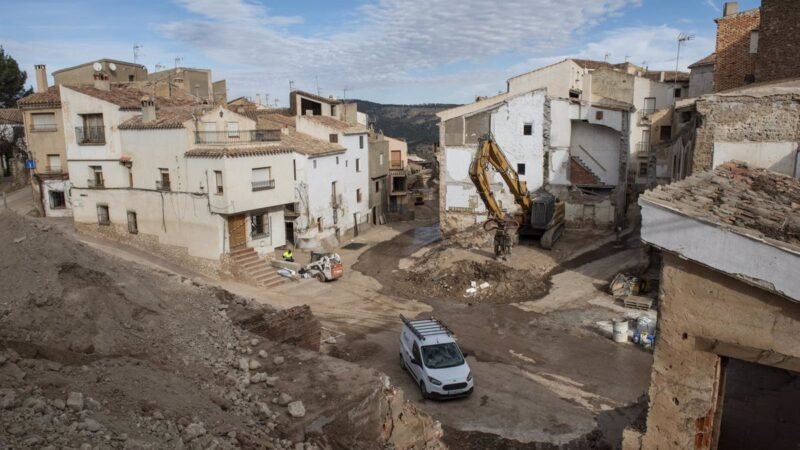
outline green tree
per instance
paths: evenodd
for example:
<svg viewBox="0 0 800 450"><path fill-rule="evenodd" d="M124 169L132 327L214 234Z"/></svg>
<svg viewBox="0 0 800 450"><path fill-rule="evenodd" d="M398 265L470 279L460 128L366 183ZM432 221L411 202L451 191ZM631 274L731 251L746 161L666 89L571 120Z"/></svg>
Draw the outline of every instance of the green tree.
<svg viewBox="0 0 800 450"><path fill-rule="evenodd" d="M27 79L27 73L20 70L17 61L11 56L6 54L2 46L0 46L0 107L5 108L15 107L17 100L29 94L32 89L25 89L25 83Z"/></svg>

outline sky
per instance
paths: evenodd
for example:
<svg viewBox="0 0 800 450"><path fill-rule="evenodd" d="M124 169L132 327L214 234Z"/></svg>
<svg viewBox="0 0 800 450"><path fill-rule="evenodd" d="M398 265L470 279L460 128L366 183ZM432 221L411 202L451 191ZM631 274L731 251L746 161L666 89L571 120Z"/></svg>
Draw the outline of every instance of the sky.
<svg viewBox="0 0 800 450"><path fill-rule="evenodd" d="M656 70L675 70L678 33L684 32L695 36L682 47L678 65L682 69L714 51L715 19L720 16L723 0L237 0L0 0L13 5L13 18L0 27L0 45L27 71L29 83L34 82L33 64L46 64L48 72L102 58L134 61L134 45L140 46L137 62L155 72L156 66L210 68L215 80L227 79L228 98L269 96L270 103L286 106L291 81L295 88L333 96L402 104L431 103L466 103L481 95L493 95L505 89L505 79L570 57L635 63ZM758 7L760 0L739 0L740 10Z"/></svg>

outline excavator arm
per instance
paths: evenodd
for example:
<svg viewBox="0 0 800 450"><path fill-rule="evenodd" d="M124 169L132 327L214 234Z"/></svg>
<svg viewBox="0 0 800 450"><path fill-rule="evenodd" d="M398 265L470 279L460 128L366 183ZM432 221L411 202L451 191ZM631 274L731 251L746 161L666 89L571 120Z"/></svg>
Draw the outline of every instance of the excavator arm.
<svg viewBox="0 0 800 450"><path fill-rule="evenodd" d="M469 174L475 186L491 217L497 220L506 220L504 213L491 190L491 174L488 168L492 167L500 174L509 190L514 197L516 203L521 206L522 214L517 219L518 224L522 225L527 222L531 204L531 200L528 194L526 182L521 180L492 136L488 134L480 140L477 153L470 167Z"/></svg>

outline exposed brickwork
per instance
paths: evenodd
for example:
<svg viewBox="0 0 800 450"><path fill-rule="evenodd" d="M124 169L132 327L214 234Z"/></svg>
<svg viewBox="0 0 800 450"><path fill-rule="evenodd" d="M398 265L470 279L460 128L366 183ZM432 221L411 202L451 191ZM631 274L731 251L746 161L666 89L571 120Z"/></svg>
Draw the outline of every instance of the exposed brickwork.
<svg viewBox="0 0 800 450"><path fill-rule="evenodd" d="M570 158L570 182L575 185L598 185L602 183L599 178L574 157Z"/></svg>
<svg viewBox="0 0 800 450"><path fill-rule="evenodd" d="M718 92L742 86L751 82L755 75L756 55L750 53L750 34L760 26L760 11L756 9L717 19L716 59L714 89Z"/></svg>
<svg viewBox="0 0 800 450"><path fill-rule="evenodd" d="M794 77L800 77L800 5L797 0L762 0L761 11L761 24L759 28L759 44L756 65L756 81L761 82Z"/></svg>
<svg viewBox="0 0 800 450"><path fill-rule="evenodd" d="M695 173L712 169L714 142L773 142L800 141L800 131L797 126L800 121L800 98L796 95L776 95L761 97L756 97L744 96L715 96L698 100L696 105L700 121L693 158L692 171Z"/></svg>

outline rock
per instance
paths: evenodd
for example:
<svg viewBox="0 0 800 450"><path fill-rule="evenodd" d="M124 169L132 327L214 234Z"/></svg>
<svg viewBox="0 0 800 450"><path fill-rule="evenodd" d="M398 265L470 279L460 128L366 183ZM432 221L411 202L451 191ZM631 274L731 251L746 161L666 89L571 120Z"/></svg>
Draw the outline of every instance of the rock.
<svg viewBox="0 0 800 450"><path fill-rule="evenodd" d="M28 408L37 413L41 412L45 409L46 405L45 401L43 399L36 397L30 397L23 402L23 406Z"/></svg>
<svg viewBox="0 0 800 450"><path fill-rule="evenodd" d="M88 409L94 410L96 411L101 409L102 407L101 403L89 396L86 400L86 405Z"/></svg>
<svg viewBox="0 0 800 450"><path fill-rule="evenodd" d="M272 416L272 412L267 404L262 402L257 402L257 406L259 414L263 416L268 418Z"/></svg>
<svg viewBox="0 0 800 450"><path fill-rule="evenodd" d="M66 403L61 399L56 399L52 401L52 405L57 409L60 410L64 410L66 406Z"/></svg>
<svg viewBox="0 0 800 450"><path fill-rule="evenodd" d="M34 435L34 436L27 437L23 442L23 446L27 448L31 448L40 444L44 441L42 437Z"/></svg>
<svg viewBox="0 0 800 450"><path fill-rule="evenodd" d="M84 397L82 393L76 392L71 392L68 396L66 404L69 408L75 411L80 411L84 409Z"/></svg>
<svg viewBox="0 0 800 450"><path fill-rule="evenodd" d="M47 369L51 371L59 371L61 370L63 366L59 363L54 361L48 361L47 364Z"/></svg>
<svg viewBox="0 0 800 450"><path fill-rule="evenodd" d="M152 414L152 418L156 420L163 420L164 418L164 417L161 411L157 410L155 410Z"/></svg>
<svg viewBox="0 0 800 450"><path fill-rule="evenodd" d="M85 421L86 429L91 432L95 433L99 431L103 428L101 424L95 420L88 417Z"/></svg>
<svg viewBox="0 0 800 450"><path fill-rule="evenodd" d="M21 369L18 365L12 362L8 362L0 367L0 377L14 378L18 381L22 381L26 376L26 372Z"/></svg>
<svg viewBox="0 0 800 450"><path fill-rule="evenodd" d="M306 411L302 401L295 401L288 404L288 411L289 415L295 418L300 418L305 416Z"/></svg>
<svg viewBox="0 0 800 450"><path fill-rule="evenodd" d="M206 430L202 423L190 423L183 431L183 437L187 442L197 438L206 434Z"/></svg>
<svg viewBox="0 0 800 450"><path fill-rule="evenodd" d="M268 353L264 350L259 350L258 355L263 359L267 359L268 357Z"/></svg>
<svg viewBox="0 0 800 450"><path fill-rule="evenodd" d="M258 345L259 344L259 340L254 338L250 340L250 345L254 347Z"/></svg>
<svg viewBox="0 0 800 450"><path fill-rule="evenodd" d="M249 369L249 360L250 359L242 357L244 358L240 358L239 363L239 368L244 371L248 371Z"/></svg>
<svg viewBox="0 0 800 450"><path fill-rule="evenodd" d="M249 360L249 369L252 370L256 370L260 368L261 366L261 364L254 358Z"/></svg>
<svg viewBox="0 0 800 450"><path fill-rule="evenodd" d="M285 362L285 358L282 356L277 356L273 359L273 363L276 365L281 365Z"/></svg>
<svg viewBox="0 0 800 450"><path fill-rule="evenodd" d="M27 238L27 236L21 236L23 237L15 238L13 241L14 244L18 244L24 242Z"/></svg>
<svg viewBox="0 0 800 450"><path fill-rule="evenodd" d="M336 344L336 338L332 336L331 336L327 338L323 341L323 343L330 344Z"/></svg>
<svg viewBox="0 0 800 450"><path fill-rule="evenodd" d="M17 400L16 394L15 394L14 390L10 389L0 389L0 410L8 409L12 409L16 406Z"/></svg>
<svg viewBox="0 0 800 450"><path fill-rule="evenodd" d="M287 406L291 401L292 403L292 397L289 395L285 393L281 393L278 398L276 403L282 406Z"/></svg>
<svg viewBox="0 0 800 450"><path fill-rule="evenodd" d="M265 381L268 386L273 387L277 384L277 380L280 378L276 376L268 376L270 377L266 377Z"/></svg>
<svg viewBox="0 0 800 450"><path fill-rule="evenodd" d="M81 445L80 450L92 450L92 448L91 444L85 443Z"/></svg>
<svg viewBox="0 0 800 450"><path fill-rule="evenodd" d="M264 382L269 378L267 374L263 372L259 372L250 377L250 383L256 384Z"/></svg>

